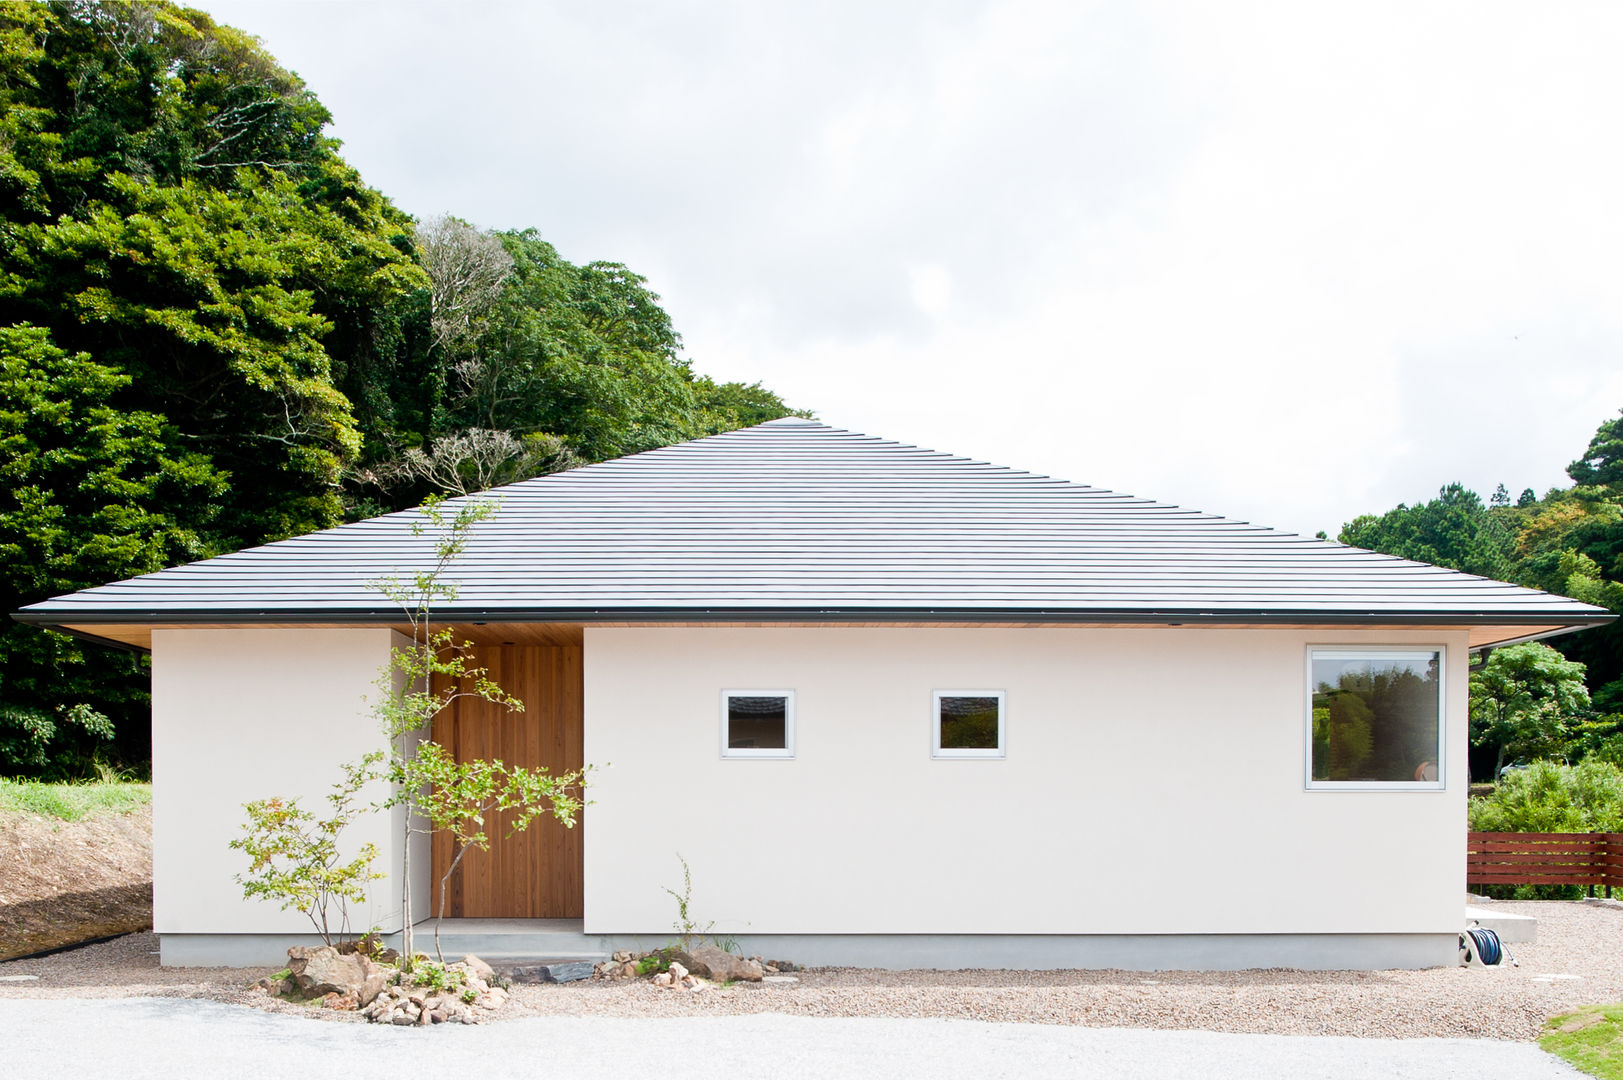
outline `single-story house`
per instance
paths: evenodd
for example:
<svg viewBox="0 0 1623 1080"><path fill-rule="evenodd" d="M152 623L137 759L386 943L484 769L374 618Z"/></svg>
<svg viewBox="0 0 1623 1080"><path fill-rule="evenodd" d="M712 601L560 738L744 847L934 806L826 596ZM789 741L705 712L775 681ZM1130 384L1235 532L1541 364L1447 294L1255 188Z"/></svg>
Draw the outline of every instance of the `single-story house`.
<svg viewBox="0 0 1623 1080"><path fill-rule="evenodd" d="M686 860L693 920L755 952L811 963L930 967L1383 968L1453 963L1464 898L1470 653L1607 622L1609 613L1564 597L792 418L510 485L451 572L461 591L438 614L527 708L520 714L468 703L435 727L456 752L561 768L597 765L580 828L545 823L468 862L450 899L448 931L486 951L548 955L670 940ZM372 582L425 564L430 545L410 510L46 600L17 618L152 654L155 918L165 964L274 962L309 929L299 914L241 896L242 854L228 849L249 800L279 793L318 805L339 766L384 742L365 702L406 624ZM395 822L378 813L350 838L377 843L388 875L359 922L397 931L402 847ZM414 853L414 905L430 911L428 847Z"/></svg>

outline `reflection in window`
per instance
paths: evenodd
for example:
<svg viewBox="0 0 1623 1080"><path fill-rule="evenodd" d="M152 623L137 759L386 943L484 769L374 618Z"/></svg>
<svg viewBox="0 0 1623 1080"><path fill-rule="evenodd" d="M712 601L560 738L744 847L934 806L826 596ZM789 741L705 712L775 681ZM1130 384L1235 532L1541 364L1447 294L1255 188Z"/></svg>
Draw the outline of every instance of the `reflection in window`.
<svg viewBox="0 0 1623 1080"><path fill-rule="evenodd" d="M935 708L933 753L939 757L1003 757L1003 714L1004 696L1001 691L964 691L960 692L937 692L934 696Z"/></svg>
<svg viewBox="0 0 1623 1080"><path fill-rule="evenodd" d="M728 691L723 694L724 709L723 755L733 757L793 757L793 693L788 691Z"/></svg>
<svg viewBox="0 0 1623 1080"><path fill-rule="evenodd" d="M1355 782L1389 784L1438 782L1441 756L1441 655L1435 651L1387 651L1313 650L1311 657L1312 700L1311 711L1311 779L1316 782Z"/></svg>

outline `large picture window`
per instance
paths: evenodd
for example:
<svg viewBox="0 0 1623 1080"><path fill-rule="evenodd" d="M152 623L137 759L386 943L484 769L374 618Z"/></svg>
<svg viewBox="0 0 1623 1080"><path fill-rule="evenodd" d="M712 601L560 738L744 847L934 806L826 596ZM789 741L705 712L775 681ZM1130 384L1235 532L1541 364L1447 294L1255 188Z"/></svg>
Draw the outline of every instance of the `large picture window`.
<svg viewBox="0 0 1623 1080"><path fill-rule="evenodd" d="M1443 654L1441 649L1314 648L1309 651L1308 788L1442 789L1443 785Z"/></svg>
<svg viewBox="0 0 1623 1080"><path fill-rule="evenodd" d="M794 712L794 692L789 690L728 690L722 692L722 756L744 758L792 758L794 754L795 717Z"/></svg>

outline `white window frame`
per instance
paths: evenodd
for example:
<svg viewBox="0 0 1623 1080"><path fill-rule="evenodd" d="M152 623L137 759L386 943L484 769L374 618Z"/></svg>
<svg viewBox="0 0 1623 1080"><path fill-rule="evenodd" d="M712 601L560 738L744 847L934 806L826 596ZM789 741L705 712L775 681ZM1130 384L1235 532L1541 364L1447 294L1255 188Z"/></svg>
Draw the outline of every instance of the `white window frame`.
<svg viewBox="0 0 1623 1080"><path fill-rule="evenodd" d="M1399 646L1328 645L1311 644L1305 650L1304 747L1304 773L1305 789L1311 791L1433 792L1446 790L1447 779L1446 758L1448 724L1447 703L1447 677L1448 657L1446 645L1423 644ZM1314 687L1313 664L1315 657L1351 660L1375 660L1397 658L1429 660L1433 653L1438 657L1437 763L1438 777L1437 781L1349 781L1315 780L1313 776L1313 705Z"/></svg>
<svg viewBox="0 0 1623 1080"><path fill-rule="evenodd" d="M953 760L974 759L985 760L1006 758L1008 716L1006 694L1004 690L964 689L942 689L932 691L930 721L931 758ZM996 749L960 748L942 748L941 743L941 700L946 697L965 697L996 698L998 703L998 740Z"/></svg>
<svg viewBox="0 0 1623 1080"><path fill-rule="evenodd" d="M720 695L720 752L722 758L730 759L785 760L794 758L796 742L795 703L795 691L782 689L723 689ZM785 748L733 748L729 746L730 700L735 697L781 697L785 699Z"/></svg>

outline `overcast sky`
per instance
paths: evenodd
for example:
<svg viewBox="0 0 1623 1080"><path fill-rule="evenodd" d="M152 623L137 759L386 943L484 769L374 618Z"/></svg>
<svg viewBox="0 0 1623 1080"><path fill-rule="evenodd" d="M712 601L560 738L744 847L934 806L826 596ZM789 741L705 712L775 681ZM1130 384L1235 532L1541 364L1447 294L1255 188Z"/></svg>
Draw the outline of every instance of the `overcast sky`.
<svg viewBox="0 0 1623 1080"><path fill-rule="evenodd" d="M536 227L572 261L624 261L661 293L696 369L722 380L760 381L832 424L1307 533L1432 494L1447 481L1546 490L1623 400L1623 137L1623 4L1040 3L594 4L193 0L220 20L255 34L331 108L347 159L412 214L454 213L483 227Z"/></svg>

